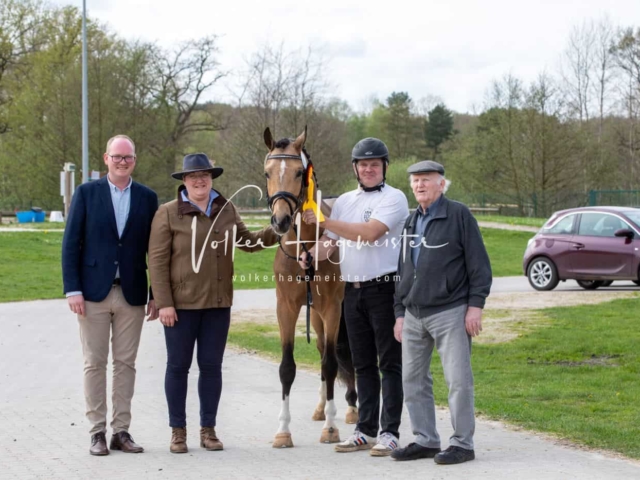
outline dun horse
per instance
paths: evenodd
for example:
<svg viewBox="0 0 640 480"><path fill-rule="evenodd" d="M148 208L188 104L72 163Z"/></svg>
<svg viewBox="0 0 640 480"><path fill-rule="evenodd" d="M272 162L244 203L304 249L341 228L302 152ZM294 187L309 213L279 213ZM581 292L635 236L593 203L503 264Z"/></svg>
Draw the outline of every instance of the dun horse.
<svg viewBox="0 0 640 480"><path fill-rule="evenodd" d="M275 231L283 236L274 261L274 271L276 278L277 312L282 350L282 357L279 372L282 389L282 405L279 417L279 427L273 443L274 448L293 447L290 428L289 398L296 371L294 356L295 327L302 307L307 304L308 292L311 292L312 307L309 318L317 336L316 345L321 357L321 374L320 401L311 417L315 420L325 420L320 440L324 443L335 443L340 441L338 430L335 423L336 409L334 401L334 384L338 374L347 387L346 399L349 405L346 417L346 423L357 423L355 379L342 313L344 286L340 279L340 268L337 256L330 261L319 262L318 268L310 282L310 290L305 279L305 271L298 265L298 247L293 242L297 242L297 228L294 222L307 196L309 180L313 172L309 170L310 158L305 149L306 130L294 140L285 138L275 142L268 127L264 133L264 141L269 150L264 163L269 207L272 213L271 224ZM301 224L299 233L303 248L310 249L316 240L316 225ZM323 213L329 214L328 205L323 205Z"/></svg>

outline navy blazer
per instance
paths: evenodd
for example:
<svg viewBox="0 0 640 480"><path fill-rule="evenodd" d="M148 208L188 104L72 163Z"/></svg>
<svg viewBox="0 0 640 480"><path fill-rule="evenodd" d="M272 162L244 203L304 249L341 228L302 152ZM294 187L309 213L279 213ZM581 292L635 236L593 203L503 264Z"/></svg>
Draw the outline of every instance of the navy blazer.
<svg viewBox="0 0 640 480"><path fill-rule="evenodd" d="M111 289L118 266L124 298L132 306L146 305L148 299L147 266L146 260L152 220L158 207L158 199L155 192L141 184L132 181L129 216L120 239L118 235L116 220L108 182L106 176L99 180L80 185L74 193L65 229L62 247L62 266L64 293L82 291L85 301L99 302L105 299Z"/></svg>

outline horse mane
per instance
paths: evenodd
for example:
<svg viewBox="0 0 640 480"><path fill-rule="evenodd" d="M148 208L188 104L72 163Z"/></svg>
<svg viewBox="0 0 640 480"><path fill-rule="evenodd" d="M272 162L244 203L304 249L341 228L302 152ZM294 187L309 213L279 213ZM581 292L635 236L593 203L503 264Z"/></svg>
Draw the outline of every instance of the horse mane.
<svg viewBox="0 0 640 480"><path fill-rule="evenodd" d="M284 149L292 143L292 139L288 138L282 138L275 143L274 148L277 148Z"/></svg>
<svg viewBox="0 0 640 480"><path fill-rule="evenodd" d="M292 143L293 143L294 139L287 138L283 138L279 140L274 144L274 148L284 149ZM307 150L305 146L304 147L303 145L302 150L306 157L307 157L310 161L311 157Z"/></svg>

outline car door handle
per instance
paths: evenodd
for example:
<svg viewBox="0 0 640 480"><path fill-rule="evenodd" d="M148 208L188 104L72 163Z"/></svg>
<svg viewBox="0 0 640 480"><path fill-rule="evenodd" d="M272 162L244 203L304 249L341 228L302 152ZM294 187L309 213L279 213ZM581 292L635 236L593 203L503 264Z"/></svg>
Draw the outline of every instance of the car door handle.
<svg viewBox="0 0 640 480"><path fill-rule="evenodd" d="M572 248L576 250L580 250L585 248L585 245L580 243L574 243L572 246Z"/></svg>

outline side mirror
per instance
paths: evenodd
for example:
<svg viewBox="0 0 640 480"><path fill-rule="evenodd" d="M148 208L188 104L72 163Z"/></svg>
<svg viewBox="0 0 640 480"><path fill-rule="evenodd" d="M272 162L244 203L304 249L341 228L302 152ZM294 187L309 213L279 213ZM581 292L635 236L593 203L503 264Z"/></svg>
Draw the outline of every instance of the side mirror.
<svg viewBox="0 0 640 480"><path fill-rule="evenodd" d="M615 231L614 235L617 237L624 237L630 240L634 238L634 233L632 230L628 229L620 229L616 231Z"/></svg>

